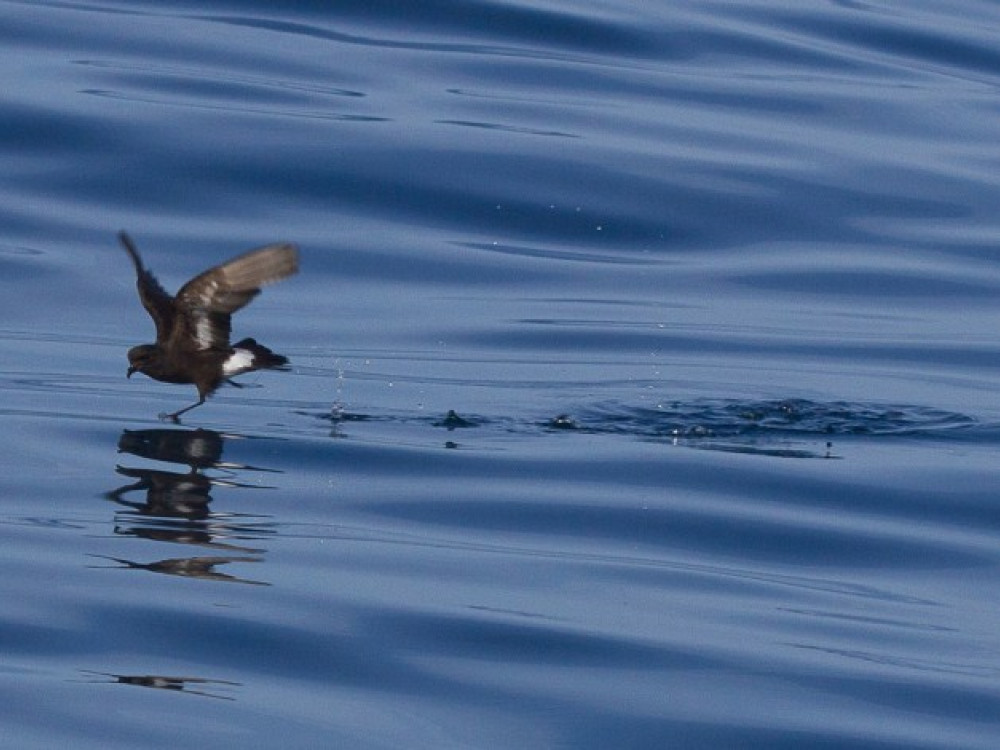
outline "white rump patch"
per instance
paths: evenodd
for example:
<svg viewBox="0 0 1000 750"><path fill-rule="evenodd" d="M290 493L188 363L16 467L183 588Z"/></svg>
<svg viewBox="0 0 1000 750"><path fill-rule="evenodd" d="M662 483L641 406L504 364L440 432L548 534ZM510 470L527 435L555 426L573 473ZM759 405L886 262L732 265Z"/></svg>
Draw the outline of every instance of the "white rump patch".
<svg viewBox="0 0 1000 750"><path fill-rule="evenodd" d="M223 374L227 377L232 377L252 369L254 361L254 354L251 350L236 348L234 352L223 364Z"/></svg>

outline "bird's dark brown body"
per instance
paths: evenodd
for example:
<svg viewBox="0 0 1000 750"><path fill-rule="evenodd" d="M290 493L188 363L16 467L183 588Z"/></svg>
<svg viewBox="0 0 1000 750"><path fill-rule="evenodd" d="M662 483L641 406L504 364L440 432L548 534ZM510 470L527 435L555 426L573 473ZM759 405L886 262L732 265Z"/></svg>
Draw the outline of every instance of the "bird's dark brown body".
<svg viewBox="0 0 1000 750"><path fill-rule="evenodd" d="M298 252L293 244L270 245L244 254L200 274L183 285L176 296L170 296L143 264L135 245L125 233L119 233L119 239L132 260L136 270L139 297L156 325L156 342L133 347L128 353L129 362L128 377L137 371L162 382L196 385L199 396L198 402L164 417L177 421L180 414L200 405L223 383L240 374L254 370L279 368L287 364L287 359L249 338L230 345L231 315L246 305L259 293L262 285L280 280L298 271Z"/></svg>

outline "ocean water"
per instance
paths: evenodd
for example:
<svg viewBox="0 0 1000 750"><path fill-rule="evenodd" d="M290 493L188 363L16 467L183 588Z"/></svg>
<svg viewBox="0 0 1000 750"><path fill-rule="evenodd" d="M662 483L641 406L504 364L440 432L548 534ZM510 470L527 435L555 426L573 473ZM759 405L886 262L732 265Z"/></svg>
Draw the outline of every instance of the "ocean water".
<svg viewBox="0 0 1000 750"><path fill-rule="evenodd" d="M1000 5L974 0L643 2L636 0L347 0L343 2L0 2L4 91L0 101L0 724L5 748L345 747L356 748L996 748L1000 742L1000 196ZM292 371L252 373L173 425L156 417L192 402L195 389L125 376L127 349L154 336L115 233L125 228L171 292L197 273L250 247L286 240L301 246L301 274L269 288L233 321L235 337L252 336L291 359Z"/></svg>

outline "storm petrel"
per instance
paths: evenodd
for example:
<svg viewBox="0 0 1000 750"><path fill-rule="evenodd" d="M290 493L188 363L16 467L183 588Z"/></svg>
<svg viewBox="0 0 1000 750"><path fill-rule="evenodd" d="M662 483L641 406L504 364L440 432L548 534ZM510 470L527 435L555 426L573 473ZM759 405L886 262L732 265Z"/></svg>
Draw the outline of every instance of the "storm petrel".
<svg viewBox="0 0 1000 750"><path fill-rule="evenodd" d="M231 315L249 303L259 292L262 285L280 280L298 271L298 250L293 244L273 244L248 252L200 274L183 285L172 298L143 264L135 245L126 233L119 232L119 240L131 258L136 270L138 293L143 306L153 319L156 329L156 343L132 347L128 353L129 365L127 377L139 371L154 379L164 382L195 385L200 396L197 402L161 418L178 422L180 415L200 405L225 381L238 386L231 378L253 370L281 368L289 361L249 337L230 345Z"/></svg>

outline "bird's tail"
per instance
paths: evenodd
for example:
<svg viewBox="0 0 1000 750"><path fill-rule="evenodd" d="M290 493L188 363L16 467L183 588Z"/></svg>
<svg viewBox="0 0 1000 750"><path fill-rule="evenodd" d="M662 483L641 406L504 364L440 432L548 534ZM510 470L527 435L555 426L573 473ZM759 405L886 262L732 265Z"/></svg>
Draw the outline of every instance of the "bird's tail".
<svg viewBox="0 0 1000 750"><path fill-rule="evenodd" d="M252 338L246 338L232 345L232 348L238 352L247 352L250 356L249 366L245 370L272 369L287 369L289 359L259 344Z"/></svg>

